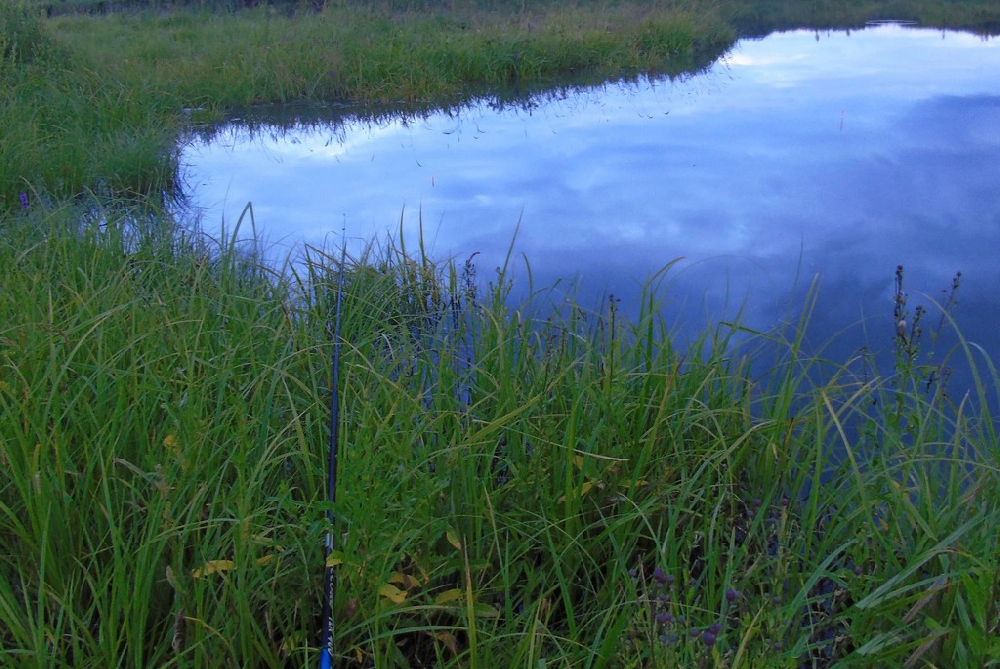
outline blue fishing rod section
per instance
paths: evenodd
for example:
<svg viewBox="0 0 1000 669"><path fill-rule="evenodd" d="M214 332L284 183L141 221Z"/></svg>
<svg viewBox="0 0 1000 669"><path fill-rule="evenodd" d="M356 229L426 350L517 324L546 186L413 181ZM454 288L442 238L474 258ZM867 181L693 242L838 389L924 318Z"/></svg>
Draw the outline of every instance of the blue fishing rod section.
<svg viewBox="0 0 1000 669"><path fill-rule="evenodd" d="M339 441L339 377L341 342L340 332L343 294L344 267L346 259L346 240L345 238L338 270L337 293L334 320L333 343L331 358L331 383L330 426L326 496L328 504L327 517L328 524L325 543L324 596L322 618L322 631L319 669L332 669L334 630L332 610L335 583L333 566L330 559L334 548L334 513L333 508L336 501L337 481L337 460Z"/></svg>

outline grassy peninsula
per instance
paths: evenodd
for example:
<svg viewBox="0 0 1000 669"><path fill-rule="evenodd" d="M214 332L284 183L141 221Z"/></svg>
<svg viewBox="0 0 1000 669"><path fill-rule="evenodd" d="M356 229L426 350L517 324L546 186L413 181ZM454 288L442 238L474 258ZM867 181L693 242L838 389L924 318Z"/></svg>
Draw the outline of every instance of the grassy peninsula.
<svg viewBox="0 0 1000 669"><path fill-rule="evenodd" d="M213 237L173 220L158 207L175 173L172 139L182 123L255 102L342 98L450 103L478 87L563 77L607 77L687 67L718 52L740 31L733 5L365 6L331 3L323 7L140 6L120 13L42 15L38 6L6 2L0 9L0 198L0 665L15 667L314 667L317 663L327 511L324 492L329 431L332 324L342 274L341 455L335 529L335 648L338 667L990 667L1000 662L1000 454L994 410L1000 376L983 349L968 340L928 361L932 326L957 329L950 297L931 318L907 302L900 267L887 335L897 351L892 369L875 369L867 358L828 362L805 354L800 337L809 313L785 329L746 338L737 324L711 324L691 347L677 347L659 312L659 278L652 278L634 319L625 319L612 301L602 313L508 305L508 268L484 276L472 258L439 263L422 252L377 239L360 257L343 257L339 249L307 249L280 268L266 263L256 243ZM952 395L936 374L954 360L974 369L972 389ZM755 354L765 346L776 362L766 377L750 373ZM769 6L744 4L740 11L768 18ZM942 4L959 12L988 4Z"/></svg>

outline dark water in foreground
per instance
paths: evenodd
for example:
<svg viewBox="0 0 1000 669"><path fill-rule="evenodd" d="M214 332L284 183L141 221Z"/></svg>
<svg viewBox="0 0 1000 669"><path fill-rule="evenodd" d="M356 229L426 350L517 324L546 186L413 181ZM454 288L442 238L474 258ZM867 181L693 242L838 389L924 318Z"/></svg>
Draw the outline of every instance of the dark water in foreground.
<svg viewBox="0 0 1000 669"><path fill-rule="evenodd" d="M884 26L856 32L791 32L740 43L710 70L681 81L638 81L535 97L529 104L502 107L484 100L452 113L371 118L356 112L333 114L329 123L249 129L238 121L217 131L211 140L192 139L183 152L192 203L202 209L202 225L209 229L225 217L231 226L248 201L253 204L257 227L281 254L296 243L339 244L342 227L354 248L378 233L403 234L413 243L421 223L431 257L464 259L476 251L480 279L487 280L502 259L519 224L514 250L528 259L535 288L555 286L553 299L574 290L581 305L601 310L612 293L625 311L635 311L641 284L667 262L684 258L667 273L661 309L682 335L741 311L746 325L763 330L794 317L814 279L821 292L807 335L815 345L837 336L827 355L845 360L862 346L888 350L893 342L893 274L903 263L909 308L929 306L928 329L940 321L931 300L943 300L957 270L963 273L955 313L964 335L1000 359L1000 260L1000 43L962 33ZM519 255L515 267L515 293L527 293L527 273Z"/></svg>

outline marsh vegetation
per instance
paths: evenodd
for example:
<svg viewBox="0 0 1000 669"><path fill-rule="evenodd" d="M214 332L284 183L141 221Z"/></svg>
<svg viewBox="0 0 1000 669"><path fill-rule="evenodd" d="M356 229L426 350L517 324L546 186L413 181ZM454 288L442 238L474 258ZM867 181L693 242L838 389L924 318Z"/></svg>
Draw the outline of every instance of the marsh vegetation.
<svg viewBox="0 0 1000 669"><path fill-rule="evenodd" d="M346 667L990 666L1000 660L1000 461L995 415L999 375L984 348L959 336L955 348L935 352L936 331L954 329L958 276L931 319L909 300L901 267L887 318L896 355L890 369L879 369L866 358L824 361L801 346L810 304L788 328L748 335L738 322L713 324L690 345L677 346L659 310L663 274L653 277L629 319L614 300L596 314L569 302L554 310L509 302L510 269L481 270L472 258L443 263L393 240L374 240L360 255L343 257L339 248L307 248L283 265L264 262L264 248L231 230L220 237L176 222L160 206L176 172L172 140L181 124L244 104L304 98L448 100L471 87L575 72L600 77L671 71L721 50L737 29L726 6L638 5L452 8L327 6L229 11L217 5L43 18L17 2L0 9L4 134L0 149L0 493L0 652L11 667L312 667L316 662L327 511L336 518L334 619L337 664ZM343 274L340 491L333 509L324 501L325 446L329 437L331 320ZM939 374L956 360L974 370L970 391L953 394ZM765 375L751 367L763 350L773 362ZM984 5L954 3L954 11L986 12ZM239 223L252 229L252 208Z"/></svg>
<svg viewBox="0 0 1000 669"><path fill-rule="evenodd" d="M682 351L672 347L652 283L638 320L626 321L614 310L588 316L575 309L539 322L505 305L503 269L484 294L474 288L475 263L440 265L391 245L374 246L360 259L315 249L283 274L258 262L258 249L174 229L154 215L141 224L105 208L79 224L80 211L52 211L4 221L2 331L3 534L8 547L0 563L4 653L18 667L121 663L131 666L301 666L315 662L326 506L322 499L329 402L330 323L338 273L344 267L340 489L336 506L336 646L342 666L720 666L834 666L955 661L969 667L996 657L998 470L994 419L996 371L973 343L956 352L982 370L974 394L952 399L919 363L918 322L900 336L896 369L875 371L856 360L839 367L803 355L793 329L766 338L781 354L765 381L747 373L758 339L735 343L736 326L721 325ZM821 385L809 369L826 364ZM899 320L911 314L900 293Z"/></svg>

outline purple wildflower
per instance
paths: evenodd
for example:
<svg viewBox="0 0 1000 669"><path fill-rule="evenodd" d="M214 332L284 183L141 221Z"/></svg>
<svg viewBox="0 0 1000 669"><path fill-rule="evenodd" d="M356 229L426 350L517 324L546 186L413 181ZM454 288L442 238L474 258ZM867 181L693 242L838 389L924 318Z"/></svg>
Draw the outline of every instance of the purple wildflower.
<svg viewBox="0 0 1000 669"><path fill-rule="evenodd" d="M19 194L20 202L22 209L29 209L29 201L27 193L22 190Z"/></svg>

